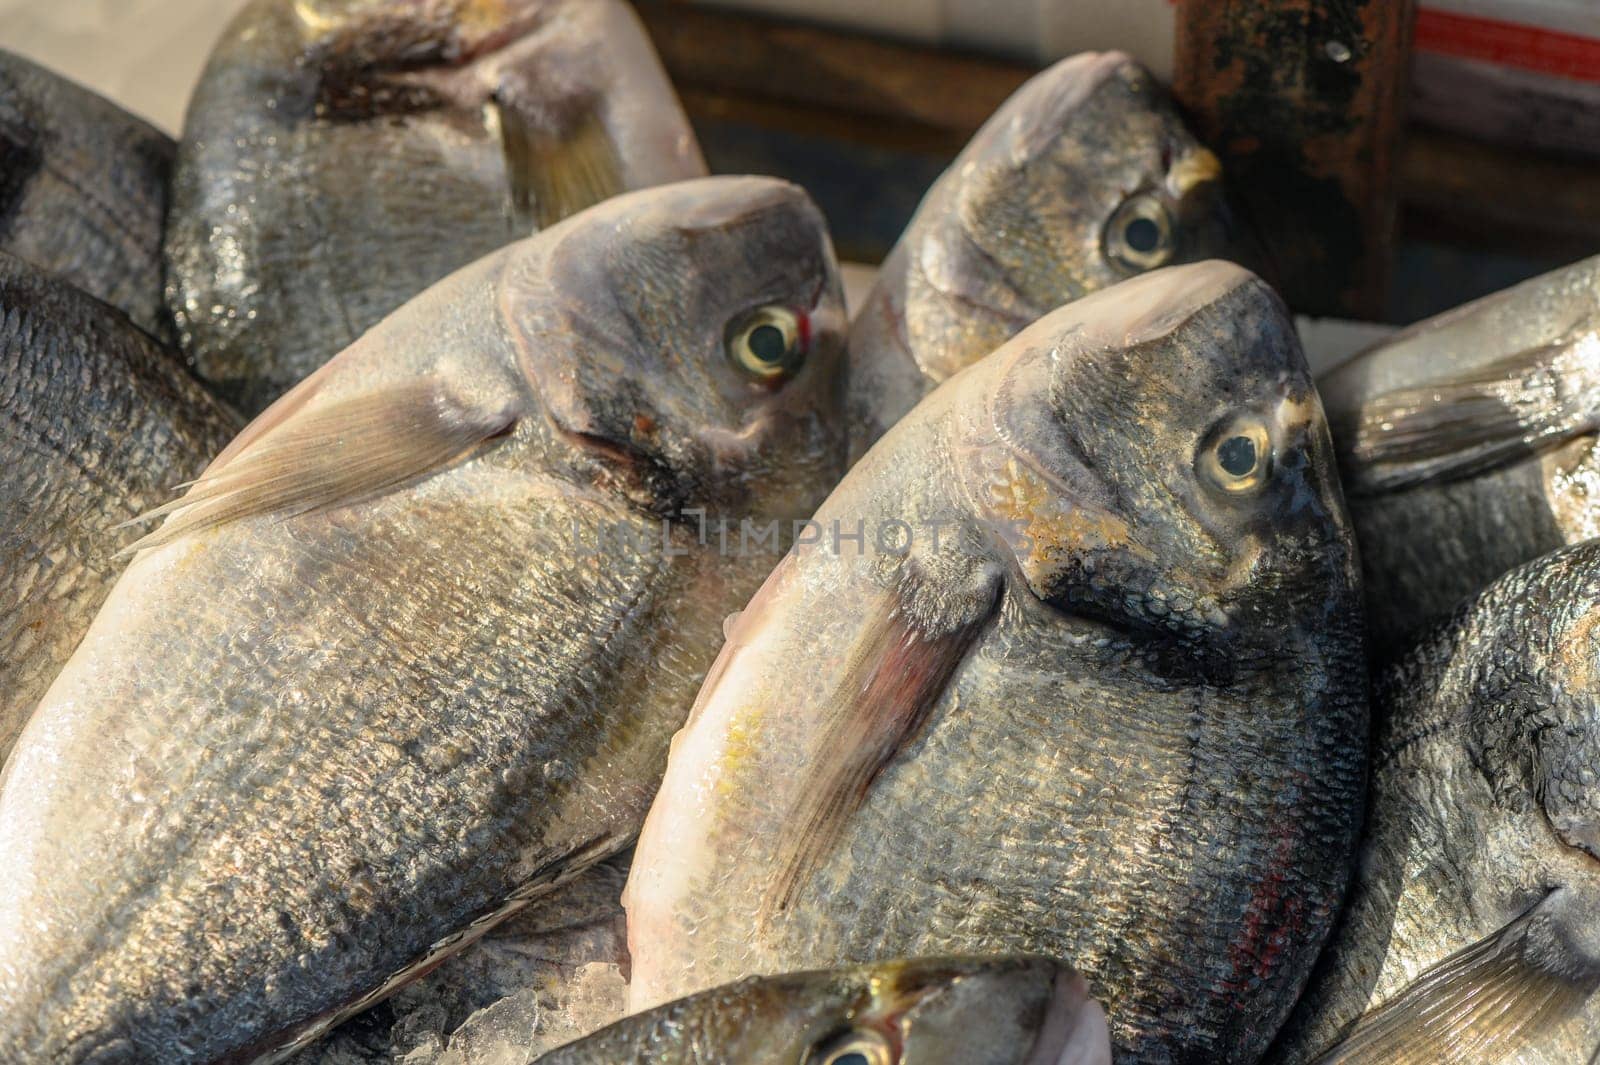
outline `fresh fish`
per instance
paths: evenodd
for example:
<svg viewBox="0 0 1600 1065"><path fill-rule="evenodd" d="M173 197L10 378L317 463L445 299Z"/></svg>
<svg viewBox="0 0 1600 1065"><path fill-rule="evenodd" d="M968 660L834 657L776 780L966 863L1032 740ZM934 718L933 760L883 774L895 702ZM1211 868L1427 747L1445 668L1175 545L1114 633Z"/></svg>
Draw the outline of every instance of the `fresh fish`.
<svg viewBox="0 0 1600 1065"><path fill-rule="evenodd" d="M626 895L635 1008L748 974L934 952L1037 952L1074 959L1107 1007L1120 1062L1255 1061L1294 1002L1351 874L1361 810L1367 705L1359 574L1323 417L1289 318L1273 292L1246 270L1216 262L1156 271L1058 309L931 395L851 471L736 623L674 751L638 847Z"/></svg>
<svg viewBox="0 0 1600 1065"><path fill-rule="evenodd" d="M1273 1059L1281 1063L1417 1065L1437 1063L1560 1065L1589 1062L1600 1046L1600 864L1600 541L1588 541L1534 561L1502 577L1425 636L1377 680L1373 704L1378 712L1368 822L1357 884L1334 938Z"/></svg>
<svg viewBox="0 0 1600 1065"><path fill-rule="evenodd" d="M1562 546L1600 535L1600 261L1596 256L1428 320L1371 348L1320 380L1365 568L1370 630L1376 647L1401 643L1510 569Z"/></svg>
<svg viewBox="0 0 1600 1065"><path fill-rule="evenodd" d="M631 6L618 0L252 0L218 44L192 100L179 157L167 245L169 301L198 374L254 414L414 294L455 269L617 192L705 175L706 169L687 121Z"/></svg>
<svg viewBox="0 0 1600 1065"><path fill-rule="evenodd" d="M163 299L162 232L176 147L168 136L105 99L11 53L0 51L0 252L13 254L125 312L139 327L166 341L174 335Z"/></svg>
<svg viewBox="0 0 1600 1065"><path fill-rule="evenodd" d="M238 430L239 421L190 378L175 354L165 350L118 311L18 259L0 251L0 762L4 761L26 719L76 647L123 566L117 552L139 536L118 525L161 501L174 485L196 475Z"/></svg>
<svg viewBox="0 0 1600 1065"><path fill-rule="evenodd" d="M539 1065L701 1065L707 1063L762 1065L1111 1065L1104 1013L1089 996L1083 977L1044 959L968 959L952 958L889 962L867 967L747 979L635 1015L537 1059Z"/></svg>
<svg viewBox="0 0 1600 1065"><path fill-rule="evenodd" d="M353 1018L294 1058L293 1065L389 1065L393 1062L473 1065L486 1059L505 1065L503 1050L523 1060L591 1033L625 1015L626 927L620 899L631 855L623 854L593 866L489 931L483 938L377 1006Z"/></svg>
<svg viewBox="0 0 1600 1065"><path fill-rule="evenodd" d="M714 524L786 522L812 512L842 470L843 300L822 217L800 189L774 179L722 177L618 197L466 268L409 302L245 429L146 540L13 752L0 808L0 1060L82 1065L276 1060L408 981L579 869L620 849L636 832L730 610L748 598L774 561L759 551L727 552L701 533Z"/></svg>
<svg viewBox="0 0 1600 1065"><path fill-rule="evenodd" d="M1152 268L1227 255L1231 241L1216 157L1197 143L1149 73L1122 52L1088 53L1065 60L1031 79L996 112L929 192L883 267L875 287L860 310L852 309L850 413L853 460L939 383L987 354L1029 323L1062 304Z"/></svg>

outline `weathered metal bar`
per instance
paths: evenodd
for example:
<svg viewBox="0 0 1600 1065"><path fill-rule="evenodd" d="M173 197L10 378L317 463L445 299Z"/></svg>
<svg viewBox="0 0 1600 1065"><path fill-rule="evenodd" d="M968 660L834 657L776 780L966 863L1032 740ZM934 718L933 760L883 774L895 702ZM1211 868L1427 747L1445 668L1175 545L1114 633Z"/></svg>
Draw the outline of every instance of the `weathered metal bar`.
<svg viewBox="0 0 1600 1065"><path fill-rule="evenodd" d="M835 112L863 135L882 135L885 123L897 127L896 137L918 136L924 145L958 152L972 132L1036 70L1028 65L901 44L814 26L705 9L664 0L637 0L636 6L674 83L683 91L710 93L753 103L790 104Z"/></svg>
<svg viewBox="0 0 1600 1065"><path fill-rule="evenodd" d="M1600 252L1600 167L1585 159L1512 151L1455 134L1412 126L1396 166L1406 234L1447 240L1456 245L1574 260Z"/></svg>
<svg viewBox="0 0 1600 1065"><path fill-rule="evenodd" d="M1381 316L1395 223L1395 171L1415 0L1182 0L1178 15L1174 92L1201 136L1222 156L1236 200L1257 232L1282 292L1297 311L1375 318Z"/></svg>

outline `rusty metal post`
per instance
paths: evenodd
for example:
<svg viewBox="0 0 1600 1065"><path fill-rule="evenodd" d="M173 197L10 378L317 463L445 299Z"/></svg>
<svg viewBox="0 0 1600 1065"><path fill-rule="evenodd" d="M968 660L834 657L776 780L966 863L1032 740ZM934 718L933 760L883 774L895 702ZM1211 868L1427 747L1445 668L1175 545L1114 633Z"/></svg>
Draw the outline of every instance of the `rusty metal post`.
<svg viewBox="0 0 1600 1065"><path fill-rule="evenodd" d="M1200 136L1223 157L1234 196L1261 245L1268 270L1292 307L1306 313L1381 318L1395 226L1395 172L1415 0L1179 0L1174 91Z"/></svg>

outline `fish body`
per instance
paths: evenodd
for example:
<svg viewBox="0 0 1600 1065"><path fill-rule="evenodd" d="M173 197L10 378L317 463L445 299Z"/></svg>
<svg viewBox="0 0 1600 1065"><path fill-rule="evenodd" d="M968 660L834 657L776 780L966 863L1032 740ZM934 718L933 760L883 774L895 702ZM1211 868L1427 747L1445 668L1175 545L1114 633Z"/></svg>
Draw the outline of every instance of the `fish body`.
<svg viewBox="0 0 1600 1065"><path fill-rule="evenodd" d="M853 460L938 384L984 356L1032 321L1060 305L1154 267L1226 256L1231 242L1217 158L1196 141L1149 73L1122 52L1075 55L1036 75L1002 105L926 195L859 312L852 308L850 409Z"/></svg>
<svg viewBox="0 0 1600 1065"><path fill-rule="evenodd" d="M1369 600L1369 621L1375 646L1407 645L1417 632L1509 570L1554 550L1600 534L1600 257L1594 257L1424 321L1367 350L1319 380L1339 454L1343 480L1362 550Z"/></svg>
<svg viewBox="0 0 1600 1065"><path fill-rule="evenodd" d="M1600 791L1596 776L1600 753L1600 542L1590 541L1555 552L1506 574L1425 635L1377 679L1373 701L1377 718L1368 822L1358 877L1342 921L1271 1060L1336 1065L1471 1062L1475 1065L1587 1063L1600 1046L1600 944L1594 917L1600 902Z"/></svg>
<svg viewBox="0 0 1600 1065"><path fill-rule="evenodd" d="M11 53L0 51L0 250L20 258L125 312L137 326L166 341L173 332L163 299L162 232L176 147L170 137L101 97Z"/></svg>
<svg viewBox="0 0 1600 1065"><path fill-rule="evenodd" d="M191 102L178 161L166 247L170 302L186 352L201 377L253 415L406 300L451 271L611 194L707 173L688 123L635 14L620 0L252 0L217 45Z"/></svg>
<svg viewBox="0 0 1600 1065"><path fill-rule="evenodd" d="M125 563L115 556L139 534L117 526L162 501L174 486L198 474L239 428L238 420L186 373L180 360L111 307L19 259L0 252L0 560L0 763L4 760L32 710L76 647Z"/></svg>
<svg viewBox="0 0 1600 1065"><path fill-rule="evenodd" d="M801 190L778 180L728 177L623 195L462 270L408 303L249 426L147 538L19 742L0 795L0 1060L88 1063L278 1061L348 1015L378 1000L635 835L728 612L756 588L772 559L723 555L690 518L786 520L809 513L841 472L842 298L822 218ZM784 351L750 339L755 319L779 331Z"/></svg>
<svg viewBox="0 0 1600 1065"><path fill-rule="evenodd" d="M1056 310L929 396L857 465L814 517L821 542L790 554L739 618L682 734L639 843L627 891L633 1009L743 975L923 953L1028 951L1073 958L1107 1008L1119 1062L1254 1061L1294 1001L1350 876L1362 799L1366 712L1358 572L1325 427L1289 318L1269 288L1242 269L1216 262L1157 271Z"/></svg>
<svg viewBox="0 0 1600 1065"><path fill-rule="evenodd" d="M1068 968L1039 958L943 959L927 958L831 971L816 971L742 980L629 1017L583 1039L538 1057L539 1065L699 1065L704 1062L779 1065L1111 1065L1103 1012L1089 996L1082 978Z"/></svg>

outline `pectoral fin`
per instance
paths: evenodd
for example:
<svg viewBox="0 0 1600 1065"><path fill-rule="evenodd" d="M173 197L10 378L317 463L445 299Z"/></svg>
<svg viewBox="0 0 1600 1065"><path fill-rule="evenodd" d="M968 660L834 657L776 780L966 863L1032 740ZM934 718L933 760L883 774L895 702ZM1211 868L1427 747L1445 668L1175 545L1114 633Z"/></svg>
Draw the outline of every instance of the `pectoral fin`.
<svg viewBox="0 0 1600 1065"><path fill-rule="evenodd" d="M823 731L803 778L798 802L779 842L776 874L762 911L765 920L790 908L800 889L835 846L844 826L861 807L875 779L917 733L996 604L1000 577L986 570L976 574L966 588L933 590L937 583L913 563L907 565L899 593L868 623L825 700Z"/></svg>
<svg viewBox="0 0 1600 1065"><path fill-rule="evenodd" d="M387 390L334 402L308 410L301 406L243 447L225 452L226 461L216 463L180 497L122 524L133 525L168 516L164 524L123 550L124 555L165 544L189 534L258 515L274 513L290 516L370 498L427 474L513 428L517 414L508 408L484 411L458 401L436 379L425 379Z"/></svg>
<svg viewBox="0 0 1600 1065"><path fill-rule="evenodd" d="M496 104L494 112L504 154L514 215L519 219L542 230L588 207L625 191L621 160L609 132L594 109L587 110L556 134L527 123L511 108Z"/></svg>
<svg viewBox="0 0 1600 1065"><path fill-rule="evenodd" d="M1344 1041L1317 1059L1317 1065L1432 1065L1446 1061L1480 1065L1514 1060L1529 1038L1542 1034L1579 1006L1594 988L1592 982L1578 981L1541 969L1530 959L1526 936L1537 910L1434 966L1391 1000L1360 1019Z"/></svg>
<svg viewBox="0 0 1600 1065"><path fill-rule="evenodd" d="M1600 364L1582 345L1548 345L1521 352L1460 377L1396 390L1364 400L1347 420L1335 414L1336 436L1350 441L1346 484L1354 493L1373 494L1402 489L1423 481L1450 480L1470 475L1600 427Z"/></svg>

